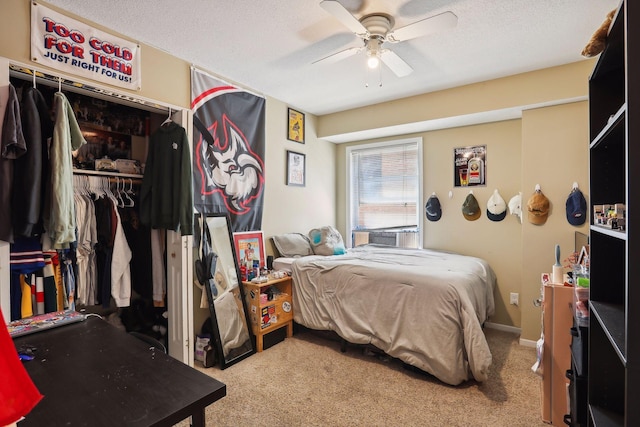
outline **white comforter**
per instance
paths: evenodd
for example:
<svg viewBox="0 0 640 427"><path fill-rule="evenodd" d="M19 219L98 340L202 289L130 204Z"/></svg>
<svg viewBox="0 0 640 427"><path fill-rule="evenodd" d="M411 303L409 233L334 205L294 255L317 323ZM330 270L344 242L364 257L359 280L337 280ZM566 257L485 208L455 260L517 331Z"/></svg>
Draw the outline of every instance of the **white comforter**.
<svg viewBox="0 0 640 427"><path fill-rule="evenodd" d="M301 325L318 330L332 330L349 342L357 344L372 344L386 353L433 375L445 383L455 385L472 378L478 381L486 380L492 358L481 325L494 311L493 291L495 286L495 275L488 263L478 258L437 251L394 248L369 245L348 250L347 255L325 256L309 256L296 259L292 264L294 320Z"/></svg>

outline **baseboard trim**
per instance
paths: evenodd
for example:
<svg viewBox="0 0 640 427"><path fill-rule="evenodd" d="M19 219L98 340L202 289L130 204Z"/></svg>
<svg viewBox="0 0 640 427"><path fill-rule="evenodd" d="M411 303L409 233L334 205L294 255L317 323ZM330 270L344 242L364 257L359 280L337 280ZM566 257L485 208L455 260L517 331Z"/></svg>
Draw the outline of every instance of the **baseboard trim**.
<svg viewBox="0 0 640 427"><path fill-rule="evenodd" d="M521 345L527 347L537 348L537 341L530 340L521 338L519 342L520 344Z"/></svg>
<svg viewBox="0 0 640 427"><path fill-rule="evenodd" d="M492 329L519 334L521 333L521 329L516 327L507 325L489 322L485 322L484 325L486 327Z"/></svg>
<svg viewBox="0 0 640 427"><path fill-rule="evenodd" d="M484 325L487 328L513 333L519 335L521 334L521 328L519 328L512 326L495 323L489 322L485 322ZM526 347L531 347L536 348L537 341L534 341L521 338L520 337L519 344Z"/></svg>

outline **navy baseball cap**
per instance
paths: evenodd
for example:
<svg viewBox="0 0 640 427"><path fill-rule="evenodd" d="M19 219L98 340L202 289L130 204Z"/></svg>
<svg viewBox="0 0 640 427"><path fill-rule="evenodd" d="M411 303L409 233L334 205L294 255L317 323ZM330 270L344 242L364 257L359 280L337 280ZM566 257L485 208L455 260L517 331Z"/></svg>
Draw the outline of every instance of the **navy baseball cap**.
<svg viewBox="0 0 640 427"><path fill-rule="evenodd" d="M442 214L441 205L437 196L433 195L428 199L425 208L426 216L429 221L438 221L441 217Z"/></svg>
<svg viewBox="0 0 640 427"><path fill-rule="evenodd" d="M566 203L566 216L569 223L576 226L584 224L587 218L586 211L587 207L585 198L583 194L579 189L574 188L568 197Z"/></svg>

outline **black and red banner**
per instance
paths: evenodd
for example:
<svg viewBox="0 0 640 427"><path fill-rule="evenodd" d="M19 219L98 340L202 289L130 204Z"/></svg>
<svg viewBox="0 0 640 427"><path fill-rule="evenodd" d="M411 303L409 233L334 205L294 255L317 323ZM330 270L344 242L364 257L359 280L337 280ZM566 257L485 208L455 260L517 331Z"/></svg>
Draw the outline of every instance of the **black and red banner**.
<svg viewBox="0 0 640 427"><path fill-rule="evenodd" d="M261 230L265 177L264 157L265 153L265 99L219 80L199 70L192 68L191 77L192 84L193 136L193 174L194 206L199 213L229 213L233 232Z"/></svg>

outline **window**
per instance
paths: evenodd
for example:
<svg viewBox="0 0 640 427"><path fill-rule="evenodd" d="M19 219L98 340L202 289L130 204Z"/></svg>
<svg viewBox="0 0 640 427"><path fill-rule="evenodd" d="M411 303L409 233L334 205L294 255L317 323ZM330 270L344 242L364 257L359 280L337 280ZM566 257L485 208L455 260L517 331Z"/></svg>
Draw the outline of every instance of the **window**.
<svg viewBox="0 0 640 427"><path fill-rule="evenodd" d="M389 243L395 240L397 246L419 247L422 240L419 234L421 214L422 141L420 137L411 139L355 146L347 148L347 187L348 206L347 233L351 235L351 246L371 242L380 242Z"/></svg>

